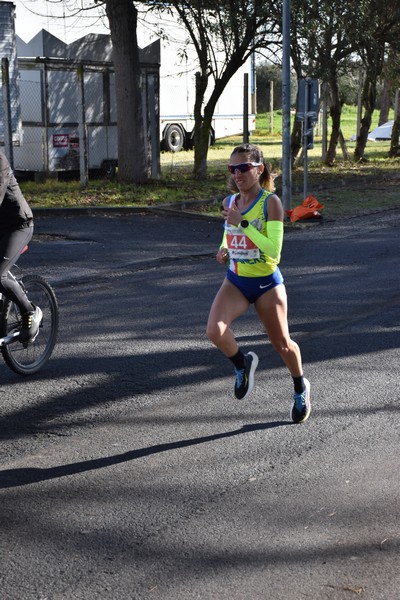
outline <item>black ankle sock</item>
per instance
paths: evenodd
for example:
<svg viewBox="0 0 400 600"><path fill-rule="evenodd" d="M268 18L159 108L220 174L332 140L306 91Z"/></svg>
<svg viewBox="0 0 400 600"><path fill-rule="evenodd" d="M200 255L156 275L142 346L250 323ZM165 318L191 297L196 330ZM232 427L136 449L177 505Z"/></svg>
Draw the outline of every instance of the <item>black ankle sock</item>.
<svg viewBox="0 0 400 600"><path fill-rule="evenodd" d="M304 376L300 376L298 377L293 377L294 389L295 393L303 393L305 390Z"/></svg>
<svg viewBox="0 0 400 600"><path fill-rule="evenodd" d="M237 369L242 370L245 366L245 357L242 351L239 349L237 353L231 357L229 357L229 358Z"/></svg>

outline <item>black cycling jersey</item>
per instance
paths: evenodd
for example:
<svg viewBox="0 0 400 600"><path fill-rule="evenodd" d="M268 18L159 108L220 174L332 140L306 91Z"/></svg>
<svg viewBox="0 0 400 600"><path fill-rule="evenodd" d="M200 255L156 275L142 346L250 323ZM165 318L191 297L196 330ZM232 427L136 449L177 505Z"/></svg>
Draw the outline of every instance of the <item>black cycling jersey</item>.
<svg viewBox="0 0 400 600"><path fill-rule="evenodd" d="M8 160L4 154L0 151L0 292L17 304L22 313L32 311L32 305L20 286L9 274L9 270L18 259L24 248L31 240L33 232L33 217L32 212L19 187Z"/></svg>
<svg viewBox="0 0 400 600"><path fill-rule="evenodd" d="M3 232L15 230L27 225L33 218L32 212L19 187L7 158L1 151L0 153L0 236Z"/></svg>

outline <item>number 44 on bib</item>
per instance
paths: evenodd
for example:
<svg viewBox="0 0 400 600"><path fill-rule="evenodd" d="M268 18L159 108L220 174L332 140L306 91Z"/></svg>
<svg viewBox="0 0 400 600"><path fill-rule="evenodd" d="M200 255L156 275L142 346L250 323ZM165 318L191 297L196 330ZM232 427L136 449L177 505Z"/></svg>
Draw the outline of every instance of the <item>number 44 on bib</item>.
<svg viewBox="0 0 400 600"><path fill-rule="evenodd" d="M230 259L243 259L241 260L260 258L260 252L256 245L240 230L227 232L226 237L229 253Z"/></svg>

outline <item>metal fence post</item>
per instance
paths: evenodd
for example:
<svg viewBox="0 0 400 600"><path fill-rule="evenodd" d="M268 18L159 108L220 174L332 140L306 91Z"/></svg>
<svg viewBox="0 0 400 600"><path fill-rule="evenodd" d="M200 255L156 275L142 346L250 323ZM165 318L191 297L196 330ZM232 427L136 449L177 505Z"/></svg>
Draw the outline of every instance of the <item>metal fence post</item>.
<svg viewBox="0 0 400 600"><path fill-rule="evenodd" d="M249 116L249 107L248 96L249 90L248 73L244 74L243 98L243 143L249 143L249 128L248 124Z"/></svg>
<svg viewBox="0 0 400 600"><path fill-rule="evenodd" d="M283 38L282 61L282 200L285 211L291 209L291 143L290 120L290 107L291 103L290 82L290 0L283 0L282 15L282 30Z"/></svg>
<svg viewBox="0 0 400 600"><path fill-rule="evenodd" d="M84 75L84 69L82 64L77 68L78 86L78 99L79 105L78 109L79 117L79 146L80 168L80 184L82 188L88 187L88 163L87 140L87 133L85 109Z"/></svg>
<svg viewBox="0 0 400 600"><path fill-rule="evenodd" d="M148 127L150 135L151 163L151 177L157 179L160 175L159 144L159 120L156 118L159 113L158 107L156 105L156 98L159 96L156 93L156 83L154 74L148 74L147 78L148 98L148 110L149 120Z"/></svg>
<svg viewBox="0 0 400 600"><path fill-rule="evenodd" d="M269 131L272 135L273 132L274 126L273 120L274 122L274 80L270 80L270 100L269 105L270 103L269 110Z"/></svg>
<svg viewBox="0 0 400 600"><path fill-rule="evenodd" d="M44 134L42 140L42 153L43 169L46 174L49 172L49 142L48 138L49 132L49 120L48 79L48 71L46 61L43 66L43 70L42 91L43 97L42 108L43 112L42 116L44 127Z"/></svg>
<svg viewBox="0 0 400 600"><path fill-rule="evenodd" d="M303 193L303 198L306 199L308 192L308 117L309 95L309 81L306 79L304 89L304 101L305 109L303 125L303 163L304 167L303 178L303 184L304 188Z"/></svg>

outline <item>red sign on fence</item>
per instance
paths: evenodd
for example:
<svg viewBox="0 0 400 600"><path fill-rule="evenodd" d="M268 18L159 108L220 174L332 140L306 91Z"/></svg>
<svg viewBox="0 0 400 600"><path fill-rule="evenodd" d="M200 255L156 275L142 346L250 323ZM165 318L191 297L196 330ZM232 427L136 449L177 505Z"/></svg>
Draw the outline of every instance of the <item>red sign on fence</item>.
<svg viewBox="0 0 400 600"><path fill-rule="evenodd" d="M69 134L53 134L53 147L56 148L69 147Z"/></svg>

